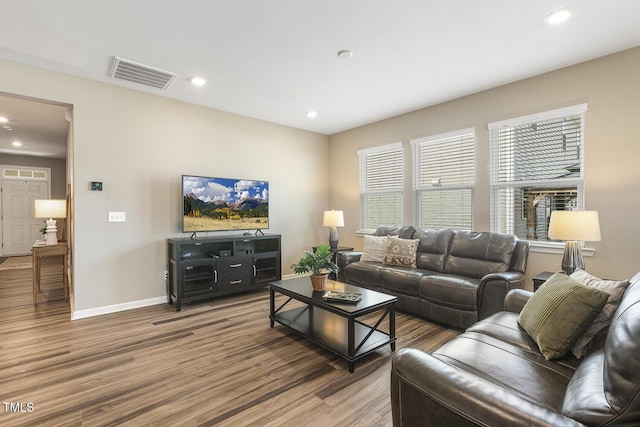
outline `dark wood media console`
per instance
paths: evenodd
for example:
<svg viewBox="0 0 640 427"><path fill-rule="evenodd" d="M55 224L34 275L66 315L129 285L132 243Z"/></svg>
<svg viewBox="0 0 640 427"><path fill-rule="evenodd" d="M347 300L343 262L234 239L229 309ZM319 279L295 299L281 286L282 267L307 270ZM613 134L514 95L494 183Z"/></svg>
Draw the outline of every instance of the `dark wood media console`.
<svg viewBox="0 0 640 427"><path fill-rule="evenodd" d="M188 238L168 239L168 274L167 289L169 304L176 302L176 311L180 311L183 302L190 302L244 291L266 285L272 281L281 279L281 236L273 234L266 234L258 236L220 236L194 239Z"/></svg>

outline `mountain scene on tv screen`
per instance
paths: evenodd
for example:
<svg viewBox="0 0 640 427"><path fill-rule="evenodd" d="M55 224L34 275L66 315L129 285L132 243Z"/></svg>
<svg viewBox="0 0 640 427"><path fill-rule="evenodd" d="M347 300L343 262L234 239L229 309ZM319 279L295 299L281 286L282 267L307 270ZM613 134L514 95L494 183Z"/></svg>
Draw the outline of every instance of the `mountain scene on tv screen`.
<svg viewBox="0 0 640 427"><path fill-rule="evenodd" d="M260 181L183 176L183 185L184 232L201 231L230 230L263 229L268 228L268 182Z"/></svg>

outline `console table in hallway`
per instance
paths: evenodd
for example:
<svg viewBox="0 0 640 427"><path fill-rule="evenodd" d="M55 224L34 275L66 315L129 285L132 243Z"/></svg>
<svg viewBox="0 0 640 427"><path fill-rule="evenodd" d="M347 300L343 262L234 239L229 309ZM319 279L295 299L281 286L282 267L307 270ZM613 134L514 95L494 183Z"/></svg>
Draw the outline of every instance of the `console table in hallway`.
<svg viewBox="0 0 640 427"><path fill-rule="evenodd" d="M68 299L67 270L68 260L68 251L66 242L61 242L55 245L39 245L37 244L32 247L33 275L33 301L34 305L37 305L38 292L40 289L40 258L50 256L63 256L63 284L65 301Z"/></svg>

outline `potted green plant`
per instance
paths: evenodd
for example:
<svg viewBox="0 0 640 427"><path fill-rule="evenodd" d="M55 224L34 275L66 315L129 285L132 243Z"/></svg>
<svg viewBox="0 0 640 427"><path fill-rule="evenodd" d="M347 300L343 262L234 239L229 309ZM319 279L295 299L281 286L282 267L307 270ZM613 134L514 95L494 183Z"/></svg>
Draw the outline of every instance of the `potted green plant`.
<svg viewBox="0 0 640 427"><path fill-rule="evenodd" d="M325 288L329 272L336 273L338 272L338 266L332 260L332 253L330 250L328 245L322 245L317 248L315 252L307 251L304 252L305 255L295 264L291 265L295 273L300 274L311 273L311 280L314 291L323 291Z"/></svg>

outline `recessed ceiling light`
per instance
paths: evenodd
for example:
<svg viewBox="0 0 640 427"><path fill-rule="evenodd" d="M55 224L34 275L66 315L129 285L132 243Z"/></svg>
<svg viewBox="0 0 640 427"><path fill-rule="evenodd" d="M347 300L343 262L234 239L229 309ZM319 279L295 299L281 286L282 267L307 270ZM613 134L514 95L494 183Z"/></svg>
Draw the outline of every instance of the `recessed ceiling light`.
<svg viewBox="0 0 640 427"><path fill-rule="evenodd" d="M192 77L190 80L193 85L198 86L204 86L207 82L207 80L201 77Z"/></svg>
<svg viewBox="0 0 640 427"><path fill-rule="evenodd" d="M544 20L549 24L554 25L562 23L566 21L570 18L572 12L568 9L560 9L549 14Z"/></svg>
<svg viewBox="0 0 640 427"><path fill-rule="evenodd" d="M0 123L7 123L8 121L9 120L5 117L0 116Z"/></svg>
<svg viewBox="0 0 640 427"><path fill-rule="evenodd" d="M315 111L308 111L307 110L306 115L309 118L313 118L317 117L318 113Z"/></svg>
<svg viewBox="0 0 640 427"><path fill-rule="evenodd" d="M19 141L13 141L12 144L13 146L18 147L22 146L22 143Z"/></svg>
<svg viewBox="0 0 640 427"><path fill-rule="evenodd" d="M349 59L353 56L353 52L349 50L340 50L337 54L339 58L344 59Z"/></svg>

